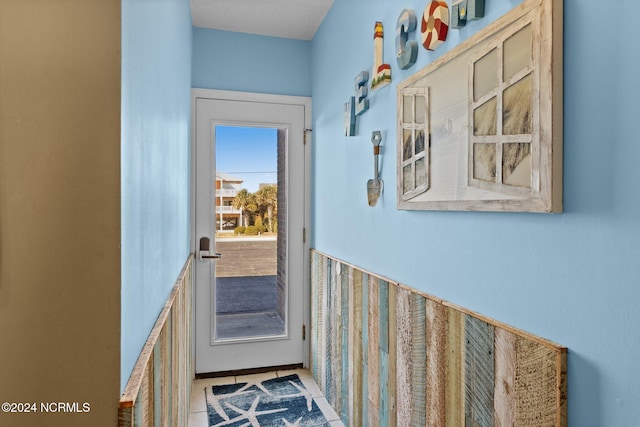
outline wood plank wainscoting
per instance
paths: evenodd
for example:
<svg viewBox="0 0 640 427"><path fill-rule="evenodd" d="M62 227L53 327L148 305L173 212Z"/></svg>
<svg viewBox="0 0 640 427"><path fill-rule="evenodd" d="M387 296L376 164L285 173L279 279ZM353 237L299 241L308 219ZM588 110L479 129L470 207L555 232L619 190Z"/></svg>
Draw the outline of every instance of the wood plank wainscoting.
<svg viewBox="0 0 640 427"><path fill-rule="evenodd" d="M316 382L346 426L409 426L466 427L488 426L567 427L566 374L566 348L356 267L316 251L311 250L311 369Z"/></svg>
<svg viewBox="0 0 640 427"><path fill-rule="evenodd" d="M192 271L193 255L190 254L155 324L139 357L119 402L119 427L173 426L187 426L188 422L191 385L194 376L192 350Z"/></svg>

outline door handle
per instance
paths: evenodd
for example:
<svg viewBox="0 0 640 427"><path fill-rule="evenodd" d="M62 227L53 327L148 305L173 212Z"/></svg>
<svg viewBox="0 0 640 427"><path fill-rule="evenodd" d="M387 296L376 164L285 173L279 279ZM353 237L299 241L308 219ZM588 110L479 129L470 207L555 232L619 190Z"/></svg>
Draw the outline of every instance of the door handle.
<svg viewBox="0 0 640 427"><path fill-rule="evenodd" d="M201 237L199 245L198 257L201 262L205 262L208 259L219 259L223 257L220 253L216 253L210 254L210 239L207 237Z"/></svg>

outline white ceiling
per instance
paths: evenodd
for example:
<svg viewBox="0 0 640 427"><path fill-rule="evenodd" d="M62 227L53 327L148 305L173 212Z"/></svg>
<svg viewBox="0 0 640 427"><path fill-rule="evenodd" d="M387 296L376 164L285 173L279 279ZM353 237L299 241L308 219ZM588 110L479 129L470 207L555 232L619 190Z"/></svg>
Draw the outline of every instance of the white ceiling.
<svg viewBox="0 0 640 427"><path fill-rule="evenodd" d="M270 36L306 40L311 40L322 21L333 3L333 0L190 0L193 26Z"/></svg>

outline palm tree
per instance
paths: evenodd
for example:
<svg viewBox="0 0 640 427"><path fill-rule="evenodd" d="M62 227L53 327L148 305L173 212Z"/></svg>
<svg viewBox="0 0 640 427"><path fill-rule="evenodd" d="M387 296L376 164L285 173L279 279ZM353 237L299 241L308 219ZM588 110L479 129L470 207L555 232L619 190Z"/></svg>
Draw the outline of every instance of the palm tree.
<svg viewBox="0 0 640 427"><path fill-rule="evenodd" d="M250 213L256 210L257 206L255 199L255 195L251 193L246 189L242 188L236 195L232 203L232 207L235 209L240 209L242 213L244 220L244 227L249 226L249 213Z"/></svg>
<svg viewBox="0 0 640 427"><path fill-rule="evenodd" d="M274 213L277 208L277 186L274 184L268 184L260 188L255 194L257 203L259 207L266 208L268 217L267 226L269 232L273 232Z"/></svg>

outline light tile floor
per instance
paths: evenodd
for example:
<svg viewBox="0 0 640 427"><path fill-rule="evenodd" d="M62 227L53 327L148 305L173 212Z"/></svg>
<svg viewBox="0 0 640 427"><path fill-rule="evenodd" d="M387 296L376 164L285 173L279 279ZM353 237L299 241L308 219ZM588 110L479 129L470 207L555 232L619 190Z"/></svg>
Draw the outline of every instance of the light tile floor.
<svg viewBox="0 0 640 427"><path fill-rule="evenodd" d="M295 373L299 376L302 382L312 395L316 403L330 423L331 427L344 427L344 425L334 410L323 396L320 390L313 379L309 370L303 369L296 370L276 371L267 373L241 376L217 378L195 380L192 385L191 398L191 407L189 417L189 427L208 427L207 411L204 388L208 386L228 384L250 380L265 380L282 376L291 375Z"/></svg>

